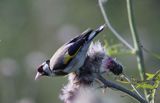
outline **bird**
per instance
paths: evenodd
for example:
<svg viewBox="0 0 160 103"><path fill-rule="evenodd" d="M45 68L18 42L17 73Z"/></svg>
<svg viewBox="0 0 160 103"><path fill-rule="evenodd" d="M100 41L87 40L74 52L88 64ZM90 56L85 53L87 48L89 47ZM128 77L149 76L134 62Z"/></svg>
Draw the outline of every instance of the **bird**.
<svg viewBox="0 0 160 103"><path fill-rule="evenodd" d="M77 36L72 39L63 45L54 53L52 57L41 64L37 69L37 73L35 77L35 79L36 81L39 77L44 76L52 77L53 76L64 76L69 74L70 73L74 72L78 73L79 72L79 68L83 65L87 56L87 52L90 45L93 40L97 35L98 34L104 29L106 25L105 24L98 27L98 28L94 30L95 29L86 29L84 32Z"/></svg>

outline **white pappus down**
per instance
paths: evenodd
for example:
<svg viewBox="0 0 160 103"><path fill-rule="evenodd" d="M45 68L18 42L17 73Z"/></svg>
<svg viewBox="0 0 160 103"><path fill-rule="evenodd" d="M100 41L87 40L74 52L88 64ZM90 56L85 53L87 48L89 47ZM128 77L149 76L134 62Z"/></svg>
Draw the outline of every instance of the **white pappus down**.
<svg viewBox="0 0 160 103"><path fill-rule="evenodd" d="M90 45L90 46L87 53L89 56L92 56L96 54L100 54L104 56L106 56L106 52L105 49L99 41L96 41L94 44L93 41Z"/></svg>
<svg viewBox="0 0 160 103"><path fill-rule="evenodd" d="M98 67L99 71L100 72L102 72L100 73L105 72L106 72L106 69L104 69L103 62L107 57L108 59L108 56L107 56L105 47L102 45L100 41L96 41L95 43L92 42L87 53L90 58L92 58L92 60L95 61L97 60L93 60L93 58L100 60L99 63L99 69ZM97 67L96 65L95 67Z"/></svg>
<svg viewBox="0 0 160 103"><path fill-rule="evenodd" d="M106 103L105 100L104 94L100 93L102 92L98 90L95 90L95 88L89 87L81 87L80 86L79 91L77 95L73 101L73 103Z"/></svg>

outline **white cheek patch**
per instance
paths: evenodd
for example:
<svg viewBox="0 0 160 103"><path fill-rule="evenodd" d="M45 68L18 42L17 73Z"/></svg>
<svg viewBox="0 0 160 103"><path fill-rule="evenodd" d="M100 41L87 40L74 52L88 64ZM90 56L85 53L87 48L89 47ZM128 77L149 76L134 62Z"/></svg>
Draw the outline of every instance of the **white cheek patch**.
<svg viewBox="0 0 160 103"><path fill-rule="evenodd" d="M52 72L48 64L44 64L43 67L44 72L45 72L49 75L51 76L52 74Z"/></svg>
<svg viewBox="0 0 160 103"><path fill-rule="evenodd" d="M43 66L43 70L47 72L48 70L48 64L44 64Z"/></svg>
<svg viewBox="0 0 160 103"><path fill-rule="evenodd" d="M46 63L43 67L44 71L45 70L49 67L48 66Z"/></svg>
<svg viewBox="0 0 160 103"><path fill-rule="evenodd" d="M46 63L43 67L43 70L46 71L47 71L48 67L48 65Z"/></svg>

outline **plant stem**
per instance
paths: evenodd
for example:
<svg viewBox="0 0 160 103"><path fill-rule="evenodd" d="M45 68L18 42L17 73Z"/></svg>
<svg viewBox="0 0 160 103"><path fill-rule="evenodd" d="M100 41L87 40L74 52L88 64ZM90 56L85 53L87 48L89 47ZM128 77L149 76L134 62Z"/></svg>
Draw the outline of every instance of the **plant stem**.
<svg viewBox="0 0 160 103"><path fill-rule="evenodd" d="M155 103L155 99L156 89L153 89L152 92L151 96L151 100L150 103Z"/></svg>
<svg viewBox="0 0 160 103"><path fill-rule="evenodd" d="M136 55L137 59L138 68L140 75L141 80L144 81L146 79L145 74L145 66L144 62L143 53L139 39L136 29L135 23L134 20L134 16L133 12L132 1L130 0L126 0L127 4L127 8L128 16L129 24L131 32L132 37L133 39L134 47L136 51ZM144 89L144 93L147 100L147 93L146 89Z"/></svg>
<svg viewBox="0 0 160 103"><path fill-rule="evenodd" d="M109 20L106 13L105 12L103 5L103 1L102 0L98 0L99 6L103 16L106 24L108 27L119 40L125 45L133 52L134 52L134 49L123 37L114 29L109 21Z"/></svg>
<svg viewBox="0 0 160 103"><path fill-rule="evenodd" d="M107 87L116 89L122 92L127 94L141 103L148 103L145 99L138 95L133 92L132 92L129 90L118 84L105 79L100 75L97 75L97 79L101 81L104 85L104 87Z"/></svg>
<svg viewBox="0 0 160 103"><path fill-rule="evenodd" d="M127 6L128 16L129 24L133 40L134 46L137 52L136 55L137 53L137 57L138 67L140 72L140 76L143 81L145 78L145 71L144 64L143 53L141 47L141 46L137 32L135 26L136 28L134 20L133 16L134 18L132 4L131 0L127 0Z"/></svg>
<svg viewBox="0 0 160 103"><path fill-rule="evenodd" d="M135 25L133 17L133 12L131 0L127 0L127 7L128 15L129 23L130 27L133 40L134 46L134 48L126 41L124 39L112 26L109 21L106 13L103 6L103 2L102 0L98 0L100 8L101 11L107 26L108 26L108 27L119 40L131 50L133 51L131 52L136 52L138 66L139 74L140 72L140 77L142 81L146 79L145 74L145 67L144 63L143 54L141 47L141 45L139 41L139 38L137 32L135 28ZM146 99L148 99L147 96L147 92L144 88L144 92Z"/></svg>
<svg viewBox="0 0 160 103"><path fill-rule="evenodd" d="M142 98L144 98L142 96L135 87L131 82L129 78L125 76L124 77L131 85L131 86L136 93Z"/></svg>

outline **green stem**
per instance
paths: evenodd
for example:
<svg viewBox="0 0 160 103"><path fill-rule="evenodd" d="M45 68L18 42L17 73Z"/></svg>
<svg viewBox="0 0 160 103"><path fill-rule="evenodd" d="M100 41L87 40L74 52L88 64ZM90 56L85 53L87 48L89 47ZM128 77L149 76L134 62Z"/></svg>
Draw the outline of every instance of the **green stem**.
<svg viewBox="0 0 160 103"><path fill-rule="evenodd" d="M155 99L156 89L153 89L152 92L151 96L151 100L150 103L155 103Z"/></svg>
<svg viewBox="0 0 160 103"><path fill-rule="evenodd" d="M107 16L107 12L106 14L103 6L103 1L102 0L98 0L99 6L103 16L106 24L108 27L117 38L125 45L133 52L134 52L134 48L120 35L113 27L109 21L109 20Z"/></svg>
<svg viewBox="0 0 160 103"><path fill-rule="evenodd" d="M133 40L135 51L136 49L136 54L138 66L138 68L140 75L141 80L144 81L146 79L145 74L145 66L144 62L143 53L139 39L139 37L137 33L135 24L133 11L132 2L131 0L126 0L127 2L127 8L128 16L129 24ZM144 93L147 100L147 93L146 89L144 89Z"/></svg>

